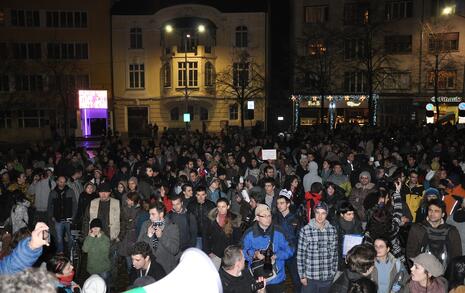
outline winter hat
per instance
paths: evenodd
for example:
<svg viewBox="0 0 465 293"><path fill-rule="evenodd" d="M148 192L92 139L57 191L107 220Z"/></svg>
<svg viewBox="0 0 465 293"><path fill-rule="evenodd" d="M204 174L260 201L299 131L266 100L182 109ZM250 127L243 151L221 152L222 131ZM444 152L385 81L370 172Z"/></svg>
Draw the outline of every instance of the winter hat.
<svg viewBox="0 0 465 293"><path fill-rule="evenodd" d="M289 199L291 199L292 195L292 192L287 190L288 189L283 189L279 192L279 196L284 196L288 198Z"/></svg>
<svg viewBox="0 0 465 293"><path fill-rule="evenodd" d="M106 291L106 286L105 282L99 275L95 274L93 274L86 280L82 288L82 293L105 293Z"/></svg>
<svg viewBox="0 0 465 293"><path fill-rule="evenodd" d="M94 228L95 227L103 228L102 227L102 223L100 219L98 218L93 219L90 223L90 229Z"/></svg>
<svg viewBox="0 0 465 293"><path fill-rule="evenodd" d="M308 171L317 171L318 169L318 164L314 161L310 161L308 164Z"/></svg>
<svg viewBox="0 0 465 293"><path fill-rule="evenodd" d="M361 178L362 177L366 177L364 176L368 177L368 179L371 183L371 175L368 171L364 171L362 172L361 172L359 176L359 181Z"/></svg>
<svg viewBox="0 0 465 293"><path fill-rule="evenodd" d="M98 187L98 191L101 192L111 192L111 187L110 183L106 182L101 183Z"/></svg>
<svg viewBox="0 0 465 293"><path fill-rule="evenodd" d="M327 213L329 209L328 208L327 204L324 202L320 201L315 207L314 210L321 209L325 210Z"/></svg>
<svg viewBox="0 0 465 293"><path fill-rule="evenodd" d="M444 272L444 267L434 255L426 253L422 253L415 257L410 259L415 263L420 265L424 267L426 271L428 271L433 277L437 277L441 276Z"/></svg>
<svg viewBox="0 0 465 293"><path fill-rule="evenodd" d="M221 180L216 177L212 177L207 183L208 183L208 188L214 181L218 181L218 182Z"/></svg>
<svg viewBox="0 0 465 293"><path fill-rule="evenodd" d="M439 197L439 193L440 194L438 189L434 188L429 188L425 190L424 195L428 197L428 196L435 195L437 197Z"/></svg>
<svg viewBox="0 0 465 293"><path fill-rule="evenodd" d="M263 213L263 212L267 212L271 213L270 208L269 209L268 205L264 204L257 204L257 206L255 210L255 216L257 216Z"/></svg>

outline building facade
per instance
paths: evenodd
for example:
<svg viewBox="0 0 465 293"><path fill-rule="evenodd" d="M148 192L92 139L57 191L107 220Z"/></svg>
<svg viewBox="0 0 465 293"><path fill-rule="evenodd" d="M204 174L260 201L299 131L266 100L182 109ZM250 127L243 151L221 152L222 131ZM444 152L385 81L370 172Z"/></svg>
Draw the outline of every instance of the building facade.
<svg viewBox="0 0 465 293"><path fill-rule="evenodd" d="M69 134L81 135L77 91L82 89L108 90L108 97L112 96L111 70L110 21L111 0L93 1L88 0L76 1L59 1L55 0L35 1L20 0L16 1L4 0L0 7L0 141L29 141L50 138L53 132L64 134L66 128ZM104 131L107 121L90 121L100 131Z"/></svg>
<svg viewBox="0 0 465 293"><path fill-rule="evenodd" d="M202 4L181 4L188 1L153 1L142 9L136 9L127 1L121 1L114 6L112 18L113 26L114 108L115 130L124 135L142 135L148 132L151 125L157 125L159 129L181 129L185 127L185 113L189 113L189 129L194 130L219 131L226 126L239 126L241 111L240 103L244 103L244 124L247 128L265 120L265 76L267 69L267 61L266 50L268 38L266 9L264 5L253 6L242 1L194 1ZM233 94L242 87L250 93L247 95ZM256 91L252 92L251 87L256 87Z"/></svg>
<svg viewBox="0 0 465 293"><path fill-rule="evenodd" d="M324 100L324 113L328 113L331 104L335 108L336 122L348 122L367 123L369 110L368 96L370 92L380 96L375 106L378 124L385 125L414 121L421 123L425 122L425 106L429 103L435 104L434 95L438 94L441 119L454 121L457 117L457 105L465 100L464 76L465 72L465 1L443 0L403 0L349 1L325 0L292 0L293 17L293 86L295 97L306 97L297 106L300 110L302 124L313 124L318 120L321 103L320 96L329 96L331 100ZM311 64L322 64L312 68L303 66L302 59ZM330 102L337 97L336 103ZM329 115L325 114L326 122Z"/></svg>

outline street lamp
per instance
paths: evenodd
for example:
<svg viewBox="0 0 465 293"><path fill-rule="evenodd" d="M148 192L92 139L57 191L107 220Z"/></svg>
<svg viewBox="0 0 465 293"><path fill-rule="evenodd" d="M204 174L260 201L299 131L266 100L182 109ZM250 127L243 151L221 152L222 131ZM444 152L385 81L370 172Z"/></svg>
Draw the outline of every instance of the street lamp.
<svg viewBox="0 0 465 293"><path fill-rule="evenodd" d="M187 82L188 72L187 53L187 40L191 38L190 34L185 34L184 41L185 61L184 64L184 82L183 80L185 87L185 113L188 114L189 114L189 122L191 119L190 114L188 110L188 80ZM188 123L186 120L186 133L188 130Z"/></svg>
<svg viewBox="0 0 465 293"><path fill-rule="evenodd" d="M455 6L448 6L444 7L442 11L442 15L449 15L453 14L455 10Z"/></svg>

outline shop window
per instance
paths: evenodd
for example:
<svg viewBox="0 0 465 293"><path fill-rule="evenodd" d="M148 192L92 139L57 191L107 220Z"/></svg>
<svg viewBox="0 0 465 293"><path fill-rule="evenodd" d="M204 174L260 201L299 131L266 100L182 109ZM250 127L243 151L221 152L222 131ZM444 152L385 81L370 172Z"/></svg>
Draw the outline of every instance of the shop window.
<svg viewBox="0 0 465 293"><path fill-rule="evenodd" d="M239 105L236 103L234 104L229 105L229 120L238 120Z"/></svg>

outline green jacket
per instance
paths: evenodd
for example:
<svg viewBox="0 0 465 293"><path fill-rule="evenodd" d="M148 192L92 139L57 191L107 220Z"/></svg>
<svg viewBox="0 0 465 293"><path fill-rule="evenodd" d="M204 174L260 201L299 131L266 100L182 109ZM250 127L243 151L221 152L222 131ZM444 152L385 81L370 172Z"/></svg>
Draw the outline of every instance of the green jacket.
<svg viewBox="0 0 465 293"><path fill-rule="evenodd" d="M102 273L110 270L111 266L110 261L110 239L106 235L102 233L100 237L96 237L88 236L85 238L82 250L88 254L87 261L87 273L92 274Z"/></svg>

